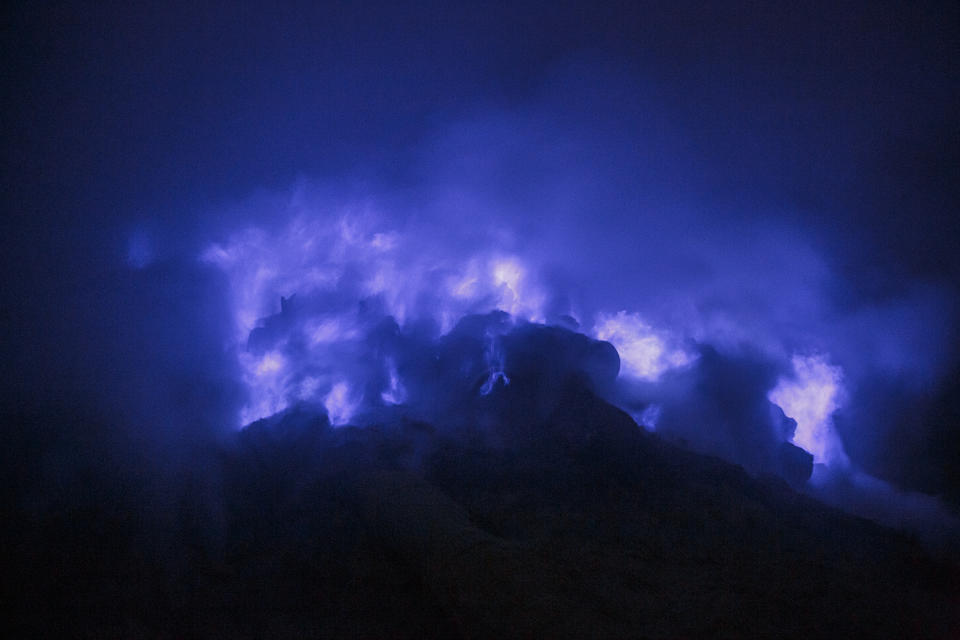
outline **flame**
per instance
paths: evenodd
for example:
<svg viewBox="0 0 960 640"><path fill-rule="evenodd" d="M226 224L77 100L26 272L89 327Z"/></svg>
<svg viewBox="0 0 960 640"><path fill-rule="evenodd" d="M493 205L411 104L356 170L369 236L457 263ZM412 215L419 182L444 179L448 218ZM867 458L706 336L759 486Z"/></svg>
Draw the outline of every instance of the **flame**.
<svg viewBox="0 0 960 640"><path fill-rule="evenodd" d="M273 231L252 227L231 235L226 241L209 245L200 258L228 275L236 328L234 345L250 398L241 413L241 423L265 417L300 400L323 400L334 422L347 420L359 402L351 390L364 387L353 371L371 320L365 310L373 310L375 316L394 318L401 326L427 319L446 333L465 315L501 309L522 320L543 321L546 296L531 267L518 256L491 251L453 252L415 235L405 235L382 224L382 217L370 208L346 209L322 213L299 213L285 226ZM390 384L377 395L389 405L403 403L406 393L393 365L383 363ZM501 366L492 368L491 385L508 380ZM277 311L277 299L296 294L296 303Z"/></svg>
<svg viewBox="0 0 960 640"><path fill-rule="evenodd" d="M797 356L792 357L793 377L781 379L768 396L770 401L780 406L786 415L798 423L792 442L806 450L814 456L815 463L843 467L848 465L849 461L833 425L832 414L842 406L844 396L842 371L839 367L830 365L823 355Z"/></svg>
<svg viewBox="0 0 960 640"><path fill-rule="evenodd" d="M352 396L350 387L348 383L344 381L339 381L333 385L323 402L328 414L331 425L336 426L341 426L347 424L354 414L359 403Z"/></svg>
<svg viewBox="0 0 960 640"><path fill-rule="evenodd" d="M692 362L693 357L680 349L669 346L670 339L665 332L655 330L643 320L639 314L622 311L612 315L600 313L593 331L595 338L607 341L614 345L620 355L622 372L629 376L649 381L656 381L665 372L670 369L684 366Z"/></svg>
<svg viewBox="0 0 960 640"><path fill-rule="evenodd" d="M381 393L381 399L386 403L392 405L403 404L406 400L407 393L399 377L396 366L392 358L387 358L387 371L389 378L389 385L387 389Z"/></svg>
<svg viewBox="0 0 960 640"><path fill-rule="evenodd" d="M367 208L312 215L301 214L272 232L251 227L207 248L201 258L228 274L236 328L234 347L249 398L240 413L241 425L271 415L301 401L323 403L334 426L348 423L366 403L405 404L409 395L390 350L372 349L366 341L381 318L392 317L403 332L407 326L435 326L433 339L450 331L463 316L500 309L511 315L510 327L517 321L544 322L548 289L537 279L537 266L518 255L479 247L472 251L453 251L416 235L405 235L386 226L374 210ZM783 379L768 397L799 423L792 441L811 452L818 463L846 464L846 456L829 418L842 402L842 375L822 357L795 357L793 377ZM651 325L641 314L622 309L616 313L598 312L590 335L613 344L621 359L621 377L655 383L666 372L692 364L697 356L684 347L684 335ZM484 396L509 383L499 335L487 333L484 348L486 379L478 391ZM662 408L651 404L637 419L649 429L656 429ZM276 301L289 295L278 310Z"/></svg>

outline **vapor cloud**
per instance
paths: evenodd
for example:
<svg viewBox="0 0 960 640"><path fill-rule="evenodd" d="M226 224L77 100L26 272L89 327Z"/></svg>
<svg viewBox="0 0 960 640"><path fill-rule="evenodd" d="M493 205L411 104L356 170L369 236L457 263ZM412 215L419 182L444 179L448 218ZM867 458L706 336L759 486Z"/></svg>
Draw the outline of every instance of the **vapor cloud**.
<svg viewBox="0 0 960 640"><path fill-rule="evenodd" d="M572 69L535 103L515 110L485 109L445 128L412 153L406 188L368 182L359 194L308 180L246 208L244 226L220 229L203 248L201 261L227 275L233 319L232 341L248 396L237 420L241 425L305 401L324 405L335 424L356 421L376 406L410 403L424 373L383 342L382 327L428 351L468 316L500 310L509 314L508 328L485 329L487 355L476 371L491 392L500 374L505 385L511 373L492 364L491 348L517 324L534 323L564 327L615 345L621 362L617 388L606 393L646 427L757 471L805 478L802 448L819 470L813 477L857 467L858 441L883 441L884 418L870 414L875 381L909 379L914 388L929 388L946 368L944 349L953 320L948 292L935 284L918 282L883 300L860 299L855 305L837 295L843 275L837 257L798 216L786 216L765 201L712 201L696 178L705 167L680 126L652 100L605 77L604 87L621 85L618 92L601 91ZM590 104L560 99L596 91Z"/></svg>

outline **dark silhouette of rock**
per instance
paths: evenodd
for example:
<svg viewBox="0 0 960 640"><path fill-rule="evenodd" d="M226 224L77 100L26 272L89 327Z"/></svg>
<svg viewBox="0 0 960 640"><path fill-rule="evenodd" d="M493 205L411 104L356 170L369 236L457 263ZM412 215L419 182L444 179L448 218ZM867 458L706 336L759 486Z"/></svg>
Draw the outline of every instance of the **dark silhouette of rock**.
<svg viewBox="0 0 960 640"><path fill-rule="evenodd" d="M813 455L789 442L782 442L779 447L780 475L795 488L802 488L811 476L813 469Z"/></svg>
<svg viewBox="0 0 960 640"><path fill-rule="evenodd" d="M332 428L322 407L296 406L226 438L178 472L101 464L80 467L69 477L43 478L41 454L6 469L22 492L8 496L4 594L8 628L16 637L449 638L717 637L956 637L960 626L960 572L955 564L929 555L914 539L822 505L774 476L754 476L738 466L680 448L638 427L630 416L603 400L595 391L616 367L607 347L557 328L543 332L531 331L517 344L501 333L507 385L487 396L460 390L462 420L431 425L394 406L368 427ZM493 317L451 337L438 361L438 377L458 381L442 361L480 349ZM809 476L810 454L790 446L780 449L782 476L799 485ZM26 417L15 434L50 433L38 417Z"/></svg>

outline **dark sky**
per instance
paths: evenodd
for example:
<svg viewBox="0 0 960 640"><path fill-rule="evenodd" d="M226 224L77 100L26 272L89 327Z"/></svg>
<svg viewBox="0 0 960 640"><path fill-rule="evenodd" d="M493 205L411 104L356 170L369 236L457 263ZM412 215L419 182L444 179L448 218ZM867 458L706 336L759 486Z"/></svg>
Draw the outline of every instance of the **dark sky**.
<svg viewBox="0 0 960 640"><path fill-rule="evenodd" d="M144 8L128 3L16 3L4 9L2 150L4 381L16 402L72 404L97 396L94 410L137 416L127 405L178 406L171 420L208 410L213 417L239 393L220 379L226 356L210 347L225 321L216 276L194 273L188 263L210 236L232 225L229 205L309 179L355 191L416 192L440 181L449 144L485 149L528 135L540 149L555 137L571 140L577 160L516 157L517 168L479 164L483 185L530 209L558 184L542 172L603 182L597 197L612 213L596 222L604 229L627 224L632 201L709 203L711 228L736 228L765 219L800 230L829 261L831 306L864 316L936 288L937 374L920 391L899 389L897 379L878 379L851 413L850 423L887 415L881 435L846 445L868 470L906 486L960 495L957 383L960 258L960 145L959 4L947 3L314 2L222 4L194 1ZM168 390L158 398L151 372L205 371L213 408L193 390ZM145 230L155 242L160 266L138 276L123 263L131 230ZM140 348L143 342L177 346L176 352ZM924 355L917 367L934 367Z"/></svg>

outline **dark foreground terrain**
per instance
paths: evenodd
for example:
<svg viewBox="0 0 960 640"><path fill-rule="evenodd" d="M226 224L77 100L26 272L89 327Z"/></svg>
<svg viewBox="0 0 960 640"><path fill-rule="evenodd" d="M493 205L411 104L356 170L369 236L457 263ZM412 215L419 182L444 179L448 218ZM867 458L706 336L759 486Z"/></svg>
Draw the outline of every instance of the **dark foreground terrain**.
<svg viewBox="0 0 960 640"><path fill-rule="evenodd" d="M443 431L396 415L381 427L331 429L324 415L301 409L255 424L199 462L157 480L158 472L88 466L59 481L43 468L50 458L12 442L7 465L4 620L14 637L280 638L569 637L960 637L960 573L949 563L934 560L910 538L819 504L776 479L752 478L737 466L683 451L637 428L632 419L572 382L546 420L530 426L520 413L479 433ZM44 425L21 415L9 433L35 433Z"/></svg>

